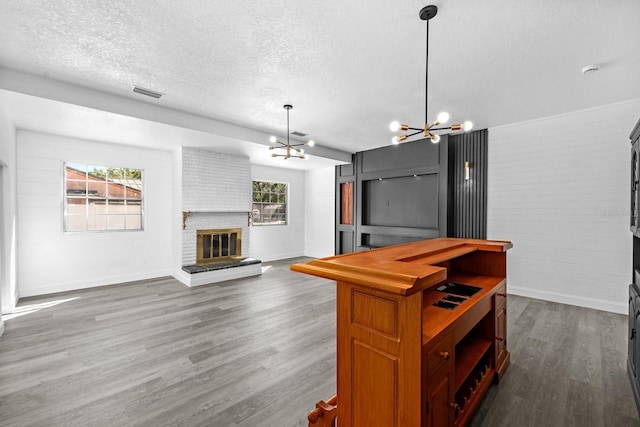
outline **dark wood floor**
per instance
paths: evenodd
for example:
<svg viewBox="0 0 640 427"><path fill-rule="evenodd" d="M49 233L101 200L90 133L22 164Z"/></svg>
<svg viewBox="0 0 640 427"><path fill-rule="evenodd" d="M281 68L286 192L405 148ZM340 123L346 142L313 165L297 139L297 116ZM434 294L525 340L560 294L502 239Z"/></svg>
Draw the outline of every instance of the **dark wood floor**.
<svg viewBox="0 0 640 427"><path fill-rule="evenodd" d="M152 426L173 425L196 426L306 426L306 414L318 399L327 398L335 392L335 287L330 282L288 271L289 261L262 264L267 268L262 276L189 289L171 277L20 300L17 316L5 317L6 332L0 339L0 426ZM475 427L518 426L640 426L625 371L627 326L625 316L511 296L508 304L509 343L513 361L501 385L490 389L471 425Z"/></svg>
<svg viewBox="0 0 640 427"><path fill-rule="evenodd" d="M640 421L635 406L630 383L626 373L627 333L627 316L611 313L510 295L508 299L508 347L511 354L511 363L501 384L490 388L472 422L473 427L516 426L520 427L537 426L600 426L607 427L640 426Z"/></svg>

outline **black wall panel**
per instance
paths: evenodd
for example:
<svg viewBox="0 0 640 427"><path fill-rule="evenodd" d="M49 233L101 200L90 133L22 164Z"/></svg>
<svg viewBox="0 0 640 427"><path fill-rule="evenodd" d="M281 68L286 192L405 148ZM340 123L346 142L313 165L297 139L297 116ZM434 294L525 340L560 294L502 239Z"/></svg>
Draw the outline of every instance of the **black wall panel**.
<svg viewBox="0 0 640 427"><path fill-rule="evenodd" d="M443 236L447 235L447 210L448 138L445 134L438 145L425 139L356 153L353 164L336 167L336 253L343 253ZM340 210L339 206L340 192L340 184L349 181L355 182L354 192L355 204L355 219L352 227L340 223Z"/></svg>
<svg viewBox="0 0 640 427"><path fill-rule="evenodd" d="M438 173L421 175L369 180L362 182L362 197L363 201L362 218L362 225L387 226L400 226L414 228L425 228L438 229Z"/></svg>
<svg viewBox="0 0 640 427"><path fill-rule="evenodd" d="M463 134L443 135L439 144L433 144L427 139L356 153L353 163L336 167L336 253L346 253L359 250L445 236L486 239L487 217L487 170L488 136L487 129ZM354 182L353 194L355 210L353 225L340 224L340 184L344 182ZM469 179L465 180L465 162L470 162Z"/></svg>
<svg viewBox="0 0 640 427"><path fill-rule="evenodd" d="M427 140L421 140L360 152L355 155L360 159L356 166L358 171L362 174L377 173L384 171L421 169L425 167L433 166L437 167L440 162L439 153L443 146L446 147L446 144L434 144Z"/></svg>
<svg viewBox="0 0 640 427"><path fill-rule="evenodd" d="M488 134L486 129L469 133L450 136L449 151L449 237L486 239L487 229L487 175ZM465 162L469 162L469 179L465 180Z"/></svg>

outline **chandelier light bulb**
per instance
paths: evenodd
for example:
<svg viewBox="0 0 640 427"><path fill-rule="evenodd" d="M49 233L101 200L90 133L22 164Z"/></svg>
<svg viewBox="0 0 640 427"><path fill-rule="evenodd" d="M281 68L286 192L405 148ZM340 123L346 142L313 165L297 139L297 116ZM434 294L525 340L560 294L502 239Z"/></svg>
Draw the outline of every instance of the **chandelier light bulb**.
<svg viewBox="0 0 640 427"><path fill-rule="evenodd" d="M396 132L399 131L401 126L399 122L398 121L394 121L390 123L389 128L392 132Z"/></svg>
<svg viewBox="0 0 640 427"><path fill-rule="evenodd" d="M473 123L470 121L465 121L463 124L463 128L465 132L466 132L470 131L473 127Z"/></svg>
<svg viewBox="0 0 640 427"><path fill-rule="evenodd" d="M315 142L312 140L309 141L305 144L312 147L315 145Z"/></svg>
<svg viewBox="0 0 640 427"><path fill-rule="evenodd" d="M431 137L431 142L435 144L440 142L440 136L436 134L432 134Z"/></svg>
<svg viewBox="0 0 640 427"><path fill-rule="evenodd" d="M394 136L391 141L393 145L398 145L400 143L399 136Z"/></svg>
<svg viewBox="0 0 640 427"><path fill-rule="evenodd" d="M449 113L445 112L442 112L438 114L437 119L439 123L445 123L449 120L450 116Z"/></svg>
<svg viewBox="0 0 640 427"><path fill-rule="evenodd" d="M284 154L282 151L270 155L273 157L282 157L285 161L292 157L296 158L305 159L309 158L302 148L297 148L305 145L314 147L315 143L312 139L306 142L302 142L290 141L291 131L290 133L289 113L293 106L289 104L285 104L283 107L287 113L287 123L286 142L281 141L276 138L276 136L270 136L269 140L271 143L276 145L268 147L269 150L284 150Z"/></svg>

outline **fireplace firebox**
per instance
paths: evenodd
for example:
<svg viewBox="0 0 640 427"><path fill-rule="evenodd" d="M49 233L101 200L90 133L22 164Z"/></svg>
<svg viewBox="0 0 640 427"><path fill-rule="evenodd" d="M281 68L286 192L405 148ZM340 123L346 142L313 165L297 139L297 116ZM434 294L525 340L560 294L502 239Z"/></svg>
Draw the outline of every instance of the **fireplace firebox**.
<svg viewBox="0 0 640 427"><path fill-rule="evenodd" d="M219 229L197 230L197 257L196 264L199 265L209 264L217 262L241 258L241 239L242 231L239 227L232 229Z"/></svg>

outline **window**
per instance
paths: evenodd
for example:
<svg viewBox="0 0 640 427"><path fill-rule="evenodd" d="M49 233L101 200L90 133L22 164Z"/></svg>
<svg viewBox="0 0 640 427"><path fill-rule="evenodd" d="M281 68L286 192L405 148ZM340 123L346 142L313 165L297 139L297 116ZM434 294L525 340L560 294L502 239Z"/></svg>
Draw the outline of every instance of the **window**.
<svg viewBox="0 0 640 427"><path fill-rule="evenodd" d="M69 163L65 163L64 192L64 231L70 232L87 231L120 230L143 230L143 205L142 188L143 170Z"/></svg>
<svg viewBox="0 0 640 427"><path fill-rule="evenodd" d="M287 204L288 184L260 181L253 181L253 194L252 217L253 225L287 225Z"/></svg>

